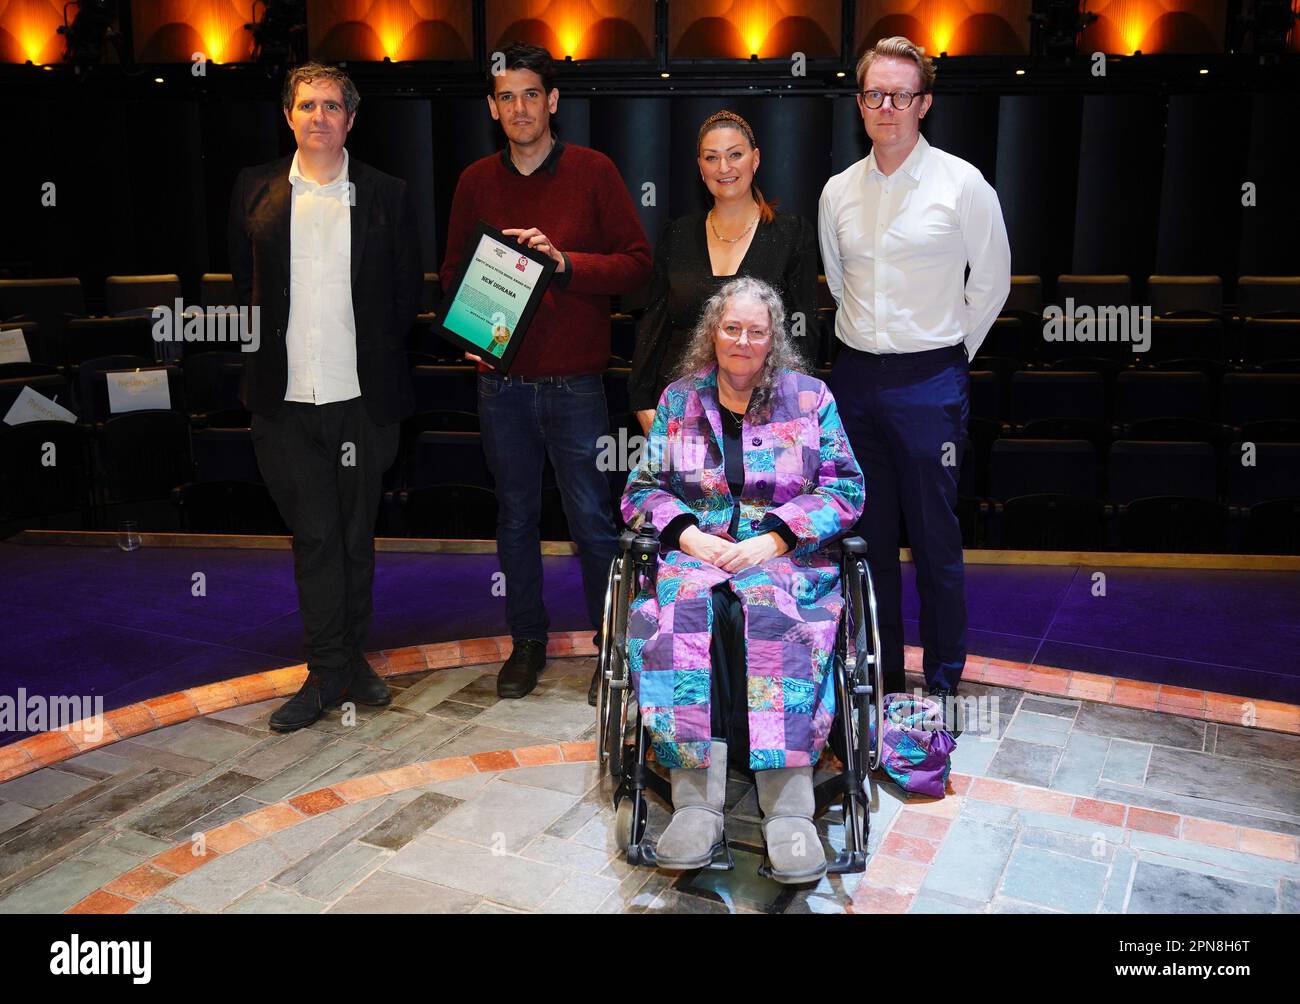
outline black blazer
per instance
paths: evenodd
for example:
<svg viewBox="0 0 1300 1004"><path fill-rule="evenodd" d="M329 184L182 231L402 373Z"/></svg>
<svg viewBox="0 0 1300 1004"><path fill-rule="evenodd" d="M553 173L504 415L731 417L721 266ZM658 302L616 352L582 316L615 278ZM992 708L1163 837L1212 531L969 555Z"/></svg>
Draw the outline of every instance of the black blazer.
<svg viewBox="0 0 1300 1004"><path fill-rule="evenodd" d="M423 277L419 241L404 182L349 157L349 179L355 186L355 201L350 214L352 298L356 330L358 378L365 407L376 424L386 425L412 414L414 404L404 342L420 306ZM260 306L259 349L246 354L241 391L245 406L256 414L272 418L284 403L288 377L285 333L289 316L291 186L288 176L292 155L276 161L243 169L238 175L231 198L228 229L229 258L239 305Z"/></svg>

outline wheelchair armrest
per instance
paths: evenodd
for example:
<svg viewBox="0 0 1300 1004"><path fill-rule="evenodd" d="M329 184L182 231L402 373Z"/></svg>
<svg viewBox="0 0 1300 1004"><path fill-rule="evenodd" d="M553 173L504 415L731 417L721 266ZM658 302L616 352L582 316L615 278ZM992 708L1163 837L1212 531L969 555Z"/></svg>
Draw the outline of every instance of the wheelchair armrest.
<svg viewBox="0 0 1300 1004"><path fill-rule="evenodd" d="M867 544L863 538L855 535L845 538L840 542L843 553L848 555L861 556L867 554Z"/></svg>

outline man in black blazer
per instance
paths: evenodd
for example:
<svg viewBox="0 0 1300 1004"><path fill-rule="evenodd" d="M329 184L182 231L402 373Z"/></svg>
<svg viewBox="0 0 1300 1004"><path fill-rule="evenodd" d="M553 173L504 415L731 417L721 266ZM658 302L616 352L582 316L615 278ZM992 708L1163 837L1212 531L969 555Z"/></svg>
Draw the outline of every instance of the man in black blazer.
<svg viewBox="0 0 1300 1004"><path fill-rule="evenodd" d="M229 214L229 257L239 302L257 308L261 346L246 357L242 394L252 417L252 437L262 475L293 536L294 563L309 674L301 690L270 717L271 728L288 732L308 725L344 698L376 706L390 702L388 688L365 661L364 647L373 609L374 529L383 474L397 457L400 420L413 412L413 399L405 353L405 335L417 312L422 284L421 252L404 182L350 158L344 144L361 98L351 80L338 69L310 62L289 72L282 107L299 147L293 156L242 170L236 181Z"/></svg>

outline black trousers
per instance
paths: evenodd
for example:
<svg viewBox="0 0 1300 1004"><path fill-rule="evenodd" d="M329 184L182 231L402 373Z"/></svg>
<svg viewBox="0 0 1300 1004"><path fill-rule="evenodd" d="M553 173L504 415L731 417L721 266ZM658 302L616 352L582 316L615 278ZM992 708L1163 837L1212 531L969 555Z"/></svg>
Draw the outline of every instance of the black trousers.
<svg viewBox="0 0 1300 1004"><path fill-rule="evenodd" d="M252 437L261 473L293 537L294 571L304 632L304 644L308 671L329 675L344 675L362 657L373 611L374 529L379 503L382 476L396 457L401 423L380 426L373 422L359 398L321 405L285 401L275 418L252 417Z"/></svg>
<svg viewBox="0 0 1300 1004"><path fill-rule="evenodd" d="M725 582L712 589L713 624L710 644L711 666L711 689L710 700L712 739L728 742L728 762L745 771L749 764L749 746L744 607Z"/></svg>

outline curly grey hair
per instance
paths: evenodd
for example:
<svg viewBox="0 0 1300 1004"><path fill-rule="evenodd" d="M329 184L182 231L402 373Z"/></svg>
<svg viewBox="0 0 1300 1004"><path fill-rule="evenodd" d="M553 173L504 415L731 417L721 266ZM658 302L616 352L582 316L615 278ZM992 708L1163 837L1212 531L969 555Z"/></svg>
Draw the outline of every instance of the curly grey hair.
<svg viewBox="0 0 1300 1004"><path fill-rule="evenodd" d="M717 362L715 336L728 303L735 298L750 298L761 302L768 310L771 322L772 340L759 380L752 393L748 410L756 421L766 421L769 417L777 382L782 372L788 370L803 371L802 361L790 342L785 321L785 310L781 297L771 285L758 279L746 276L734 279L723 285L706 303L683 357L674 374L674 380L696 375L707 370Z"/></svg>

